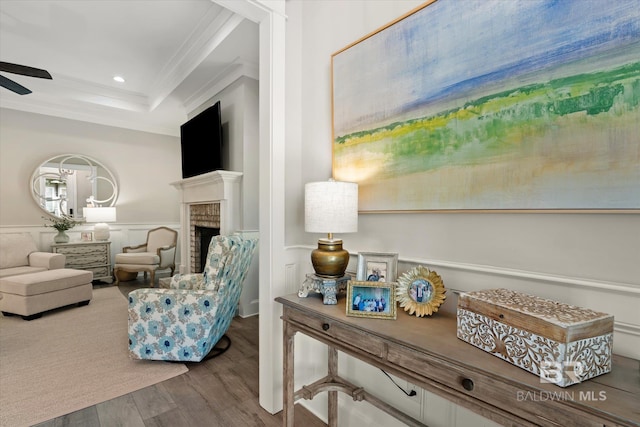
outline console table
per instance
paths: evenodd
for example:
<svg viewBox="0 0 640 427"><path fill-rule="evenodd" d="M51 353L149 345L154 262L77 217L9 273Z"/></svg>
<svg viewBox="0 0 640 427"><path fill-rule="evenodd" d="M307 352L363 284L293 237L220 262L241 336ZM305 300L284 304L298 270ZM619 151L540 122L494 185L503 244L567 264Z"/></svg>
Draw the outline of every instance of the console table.
<svg viewBox="0 0 640 427"><path fill-rule="evenodd" d="M110 241L96 241L92 242L78 242L55 244L51 245L52 251L56 253L61 253L66 255L65 267L69 268L92 271L94 280L113 280L112 273L110 245Z"/></svg>
<svg viewBox="0 0 640 427"><path fill-rule="evenodd" d="M536 376L456 338L456 314L440 312L429 318L417 318L399 309L396 320L350 317L345 315L345 298L340 298L337 305L325 305L317 294L302 298L294 294L276 298L283 306L284 394L284 427L294 427L294 402L300 398L311 399L320 392L328 391L328 426L337 427L337 392L346 392L356 401L365 400L411 426L425 426L421 423L338 376L338 350L408 381L503 425L514 426L640 426L640 361L614 355L612 372L566 388L542 382ZM328 376L294 391L294 337L297 331L328 345Z"/></svg>

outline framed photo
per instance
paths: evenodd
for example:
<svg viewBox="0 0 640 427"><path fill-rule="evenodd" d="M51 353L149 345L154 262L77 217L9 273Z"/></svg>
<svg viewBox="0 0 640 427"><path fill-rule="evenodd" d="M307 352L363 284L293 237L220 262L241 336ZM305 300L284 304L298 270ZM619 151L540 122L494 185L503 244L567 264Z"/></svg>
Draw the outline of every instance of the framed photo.
<svg viewBox="0 0 640 427"><path fill-rule="evenodd" d="M640 52L640 9L635 2L607 2L607 7L586 7L578 0L557 2L522 0L489 0L470 2L427 0L423 5L332 54L332 163L334 180L357 182L360 212L452 211L579 212L640 212L640 185L637 153L640 87L637 83ZM574 12L571 20L548 19Z"/></svg>
<svg viewBox="0 0 640 427"><path fill-rule="evenodd" d="M388 282L396 282L398 253L377 253L363 252L358 254L358 260L356 280L361 281Z"/></svg>
<svg viewBox="0 0 640 427"><path fill-rule="evenodd" d="M396 319L395 283L390 282L349 281L347 285L346 316L379 318L384 319Z"/></svg>
<svg viewBox="0 0 640 427"><path fill-rule="evenodd" d="M93 240L93 233L91 232L81 232L81 241L85 242L89 242Z"/></svg>
<svg viewBox="0 0 640 427"><path fill-rule="evenodd" d="M414 314L418 317L429 316L438 311L440 305L444 302L446 289L440 276L434 271L423 266L419 266L399 276L396 288L396 297L400 307L407 311L412 315Z"/></svg>

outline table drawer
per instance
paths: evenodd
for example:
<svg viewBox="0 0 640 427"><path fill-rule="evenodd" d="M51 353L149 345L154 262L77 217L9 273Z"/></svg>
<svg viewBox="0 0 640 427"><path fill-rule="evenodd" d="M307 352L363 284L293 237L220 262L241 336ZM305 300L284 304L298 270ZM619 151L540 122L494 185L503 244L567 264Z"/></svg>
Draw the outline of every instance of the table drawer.
<svg viewBox="0 0 640 427"><path fill-rule="evenodd" d="M65 254L70 255L81 255L85 256L87 255L106 254L108 250L108 246L104 244L99 244L95 245L72 246L64 247L57 247L56 252Z"/></svg>
<svg viewBox="0 0 640 427"><path fill-rule="evenodd" d="M499 379L494 379L487 375L471 372L424 354L391 344L388 348L387 361L398 366L448 387L456 392L490 404L539 425L548 426L566 426L575 424L575 412L569 411L554 401L561 400L571 400L573 396L561 388L551 391L527 389L520 385L511 384ZM581 420L581 427L598 426L602 427L604 421L586 416Z"/></svg>
<svg viewBox="0 0 640 427"><path fill-rule="evenodd" d="M363 333L357 329L346 326L338 322L333 322L327 319L323 320L319 318L310 316L294 310L286 310L286 316L292 321L306 326L321 335L325 335L341 342L348 342L351 349L358 349L382 358L386 355L386 347L383 341L368 334Z"/></svg>
<svg viewBox="0 0 640 427"><path fill-rule="evenodd" d="M68 268L84 268L93 265L103 265L108 263L107 255L103 254L99 254L95 255L90 255L79 257L72 257L74 258L67 257L66 266Z"/></svg>

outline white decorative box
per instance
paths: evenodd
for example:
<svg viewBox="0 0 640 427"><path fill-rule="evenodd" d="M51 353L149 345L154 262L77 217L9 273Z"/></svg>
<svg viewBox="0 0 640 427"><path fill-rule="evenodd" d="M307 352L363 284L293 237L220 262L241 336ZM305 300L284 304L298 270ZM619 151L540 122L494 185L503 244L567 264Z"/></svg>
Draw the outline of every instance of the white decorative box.
<svg viewBox="0 0 640 427"><path fill-rule="evenodd" d="M607 314L505 289L492 289L459 294L457 308L457 337L481 349L539 376L543 382L549 382L565 387L611 371L614 316Z"/></svg>

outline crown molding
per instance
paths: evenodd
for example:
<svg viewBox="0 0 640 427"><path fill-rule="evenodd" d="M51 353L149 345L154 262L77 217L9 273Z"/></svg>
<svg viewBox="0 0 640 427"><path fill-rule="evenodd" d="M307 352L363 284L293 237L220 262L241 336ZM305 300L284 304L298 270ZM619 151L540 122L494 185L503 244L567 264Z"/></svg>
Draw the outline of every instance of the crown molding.
<svg viewBox="0 0 640 427"><path fill-rule="evenodd" d="M165 67L151 89L149 97L150 101L150 109L153 110L169 96L186 78L190 74L205 60L244 19L244 18L226 9L216 11L212 10L201 22L207 23L201 28L197 28L178 50Z"/></svg>
<svg viewBox="0 0 640 427"><path fill-rule="evenodd" d="M210 99L217 95L227 87L237 80L242 77L248 77L258 81L259 77L259 69L258 64L252 63L237 58L217 75L208 82L193 93L185 100L184 104L186 112L192 112Z"/></svg>

